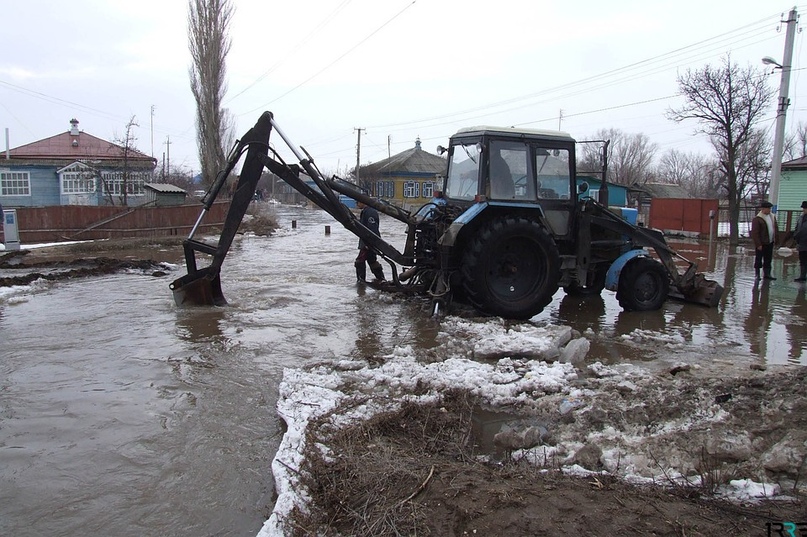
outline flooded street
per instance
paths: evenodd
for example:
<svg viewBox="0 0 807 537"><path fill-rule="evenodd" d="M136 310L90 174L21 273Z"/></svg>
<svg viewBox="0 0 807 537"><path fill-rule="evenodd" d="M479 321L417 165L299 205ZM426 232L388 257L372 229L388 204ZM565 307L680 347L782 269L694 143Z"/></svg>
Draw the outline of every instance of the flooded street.
<svg viewBox="0 0 807 537"><path fill-rule="evenodd" d="M0 535L255 536L273 507L273 484L270 465L284 430L274 410L283 370L325 358L373 358L389 354L396 345L433 349L438 327L428 319L429 301L417 298L405 299L356 286L353 265L357 240L322 211L282 206L275 209L281 228L273 237L245 237L237 241L224 263L221 283L230 307L177 309L167 286L184 268L161 278L138 273L38 284L0 295ZM593 336L586 362L617 363L627 361L666 364L682 359L720 373L752 365L807 366L807 303L804 286L792 282L799 272L797 255L774 257L774 281L754 282L753 253L744 246L733 253L725 246L683 242L672 245L726 288L720 308L710 309L668 300L661 312L623 313L611 291L596 297L576 298L559 291L550 306L532 322L565 324ZM382 218L382 235L400 247L405 239L402 225Z"/></svg>

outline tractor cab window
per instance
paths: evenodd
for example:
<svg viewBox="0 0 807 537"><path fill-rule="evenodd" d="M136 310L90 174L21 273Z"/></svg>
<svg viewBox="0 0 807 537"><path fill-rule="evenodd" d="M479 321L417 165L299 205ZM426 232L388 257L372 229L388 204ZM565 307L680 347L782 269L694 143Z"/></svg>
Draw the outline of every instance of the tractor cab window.
<svg viewBox="0 0 807 537"><path fill-rule="evenodd" d="M473 200L477 194L480 164L480 144L474 142L454 146L448 169L448 176L445 180L445 196L450 199Z"/></svg>
<svg viewBox="0 0 807 537"><path fill-rule="evenodd" d="M535 190L528 178L528 148L523 142L509 142L494 140L490 143L489 169L490 185L490 198L507 200L520 199L535 199Z"/></svg>
<svg viewBox="0 0 807 537"><path fill-rule="evenodd" d="M569 151L565 149L553 149L537 148L535 152L535 165L538 189L538 198L543 199L570 199L570 178Z"/></svg>

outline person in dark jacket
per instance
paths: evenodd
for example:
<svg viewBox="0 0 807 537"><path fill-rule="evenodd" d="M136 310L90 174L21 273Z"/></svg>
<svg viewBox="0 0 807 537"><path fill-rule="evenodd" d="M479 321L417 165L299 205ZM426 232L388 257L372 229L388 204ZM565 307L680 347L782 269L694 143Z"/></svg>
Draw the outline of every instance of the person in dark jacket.
<svg viewBox="0 0 807 537"><path fill-rule="evenodd" d="M794 280L797 282L803 282L807 281L807 201L803 201L801 205L802 210L802 214L798 219L793 237L797 244L800 266L800 276Z"/></svg>
<svg viewBox="0 0 807 537"><path fill-rule="evenodd" d="M366 266L369 265L371 270L377 281L385 281L382 265L378 262L376 253L360 239L358 247L359 253L354 263L356 270L357 282L362 283L366 281ZM361 209L360 218L360 223L380 237L379 224L379 215L377 210L368 206L361 202L357 202L357 206Z"/></svg>
<svg viewBox="0 0 807 537"><path fill-rule="evenodd" d="M757 215L753 218L751 228L751 237L755 246L755 259L754 266L757 279L760 277L760 268L763 272L763 278L769 280L775 280L771 273L772 260L774 244L776 243L777 227L775 216L771 213L772 203L765 201L760 204L760 210Z"/></svg>

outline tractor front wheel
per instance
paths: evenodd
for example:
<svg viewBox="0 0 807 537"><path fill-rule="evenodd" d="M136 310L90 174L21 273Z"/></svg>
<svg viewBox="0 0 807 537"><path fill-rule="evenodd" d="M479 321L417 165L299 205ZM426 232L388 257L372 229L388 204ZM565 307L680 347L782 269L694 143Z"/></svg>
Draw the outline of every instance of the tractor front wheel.
<svg viewBox="0 0 807 537"><path fill-rule="evenodd" d="M471 241L462 261L463 288L467 298L475 308L484 313L514 319L527 319L543 310L557 291L560 271L560 259L557 247L553 239L539 223L522 217L497 217L482 227Z"/></svg>
<svg viewBox="0 0 807 537"><path fill-rule="evenodd" d="M668 295L670 284L670 279L666 269L659 261L646 257L638 257L626 265L620 273L617 294L618 303L627 311L648 311L660 309Z"/></svg>

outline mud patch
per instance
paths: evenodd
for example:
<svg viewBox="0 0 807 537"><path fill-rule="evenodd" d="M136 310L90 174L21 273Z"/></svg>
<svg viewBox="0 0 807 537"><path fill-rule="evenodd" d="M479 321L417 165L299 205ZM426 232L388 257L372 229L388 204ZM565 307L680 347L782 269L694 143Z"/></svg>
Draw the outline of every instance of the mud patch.
<svg viewBox="0 0 807 537"><path fill-rule="evenodd" d="M70 261L39 262L22 264L9 262L4 259L0 260L0 270L9 273L21 273L17 275L0 276L0 287L23 286L39 280L54 281L105 275L130 270L148 273L156 277L165 276L171 268L164 263L148 260L135 260L100 257L88 259L81 258Z"/></svg>

